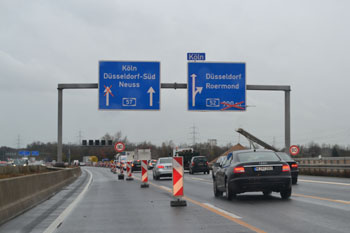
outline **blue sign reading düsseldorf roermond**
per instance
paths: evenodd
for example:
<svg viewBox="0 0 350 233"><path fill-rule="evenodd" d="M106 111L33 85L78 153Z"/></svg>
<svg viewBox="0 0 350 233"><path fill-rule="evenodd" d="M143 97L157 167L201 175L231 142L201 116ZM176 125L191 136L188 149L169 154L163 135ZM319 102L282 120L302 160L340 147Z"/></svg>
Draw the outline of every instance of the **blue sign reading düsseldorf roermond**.
<svg viewBox="0 0 350 233"><path fill-rule="evenodd" d="M213 63L205 62L203 63L188 63L188 110L201 111L242 111L246 110L246 84L245 63Z"/></svg>
<svg viewBox="0 0 350 233"><path fill-rule="evenodd" d="M144 62L122 61L99 61L99 110L160 110L160 62Z"/></svg>

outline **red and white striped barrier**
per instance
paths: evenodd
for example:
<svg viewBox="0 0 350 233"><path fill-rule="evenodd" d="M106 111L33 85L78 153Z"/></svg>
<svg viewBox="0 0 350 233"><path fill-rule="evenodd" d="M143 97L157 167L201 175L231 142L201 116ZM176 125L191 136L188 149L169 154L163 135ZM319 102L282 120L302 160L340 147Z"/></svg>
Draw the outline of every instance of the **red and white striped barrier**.
<svg viewBox="0 0 350 233"><path fill-rule="evenodd" d="M147 164L148 164L147 160L142 160L141 163L142 179L141 189L142 188L144 188L149 187L148 180L148 168Z"/></svg>
<svg viewBox="0 0 350 233"><path fill-rule="evenodd" d="M120 163L119 169L118 180L124 180L123 167L123 163Z"/></svg>
<svg viewBox="0 0 350 233"><path fill-rule="evenodd" d="M132 175L131 162L127 162L127 176L126 180L133 180Z"/></svg>
<svg viewBox="0 0 350 233"><path fill-rule="evenodd" d="M173 168L173 178L172 176L173 182L173 196L178 199L175 201L171 201L171 206L186 206L187 204L185 200L181 200L181 196L182 198L184 196L183 187L184 182L183 181L184 170L183 165L183 157L173 157L173 164L172 162Z"/></svg>

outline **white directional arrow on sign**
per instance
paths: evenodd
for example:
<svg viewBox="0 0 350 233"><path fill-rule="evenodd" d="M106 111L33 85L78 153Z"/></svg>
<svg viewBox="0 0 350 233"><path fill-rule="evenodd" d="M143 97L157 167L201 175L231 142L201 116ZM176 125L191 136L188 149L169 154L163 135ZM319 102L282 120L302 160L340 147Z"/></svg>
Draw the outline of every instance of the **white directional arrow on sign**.
<svg viewBox="0 0 350 233"><path fill-rule="evenodd" d="M155 92L155 91L151 86L147 92L148 94L149 92L150 98L150 106L153 106L153 95Z"/></svg>
<svg viewBox="0 0 350 233"><path fill-rule="evenodd" d="M195 106L195 97L199 92L199 95L202 91L203 87L196 87L195 84L195 80L197 76L194 74L191 75L192 79L192 106Z"/></svg>

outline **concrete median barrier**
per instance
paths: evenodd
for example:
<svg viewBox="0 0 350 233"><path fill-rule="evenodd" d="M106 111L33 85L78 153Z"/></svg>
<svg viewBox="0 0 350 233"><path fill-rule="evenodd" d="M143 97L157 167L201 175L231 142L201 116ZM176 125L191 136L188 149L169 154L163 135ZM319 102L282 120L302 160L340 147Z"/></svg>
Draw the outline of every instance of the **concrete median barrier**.
<svg viewBox="0 0 350 233"><path fill-rule="evenodd" d="M0 179L0 225L10 219L20 214L52 196L62 188L75 180L81 173L79 166L78 168L58 169L50 172L16 177L12 178Z"/></svg>

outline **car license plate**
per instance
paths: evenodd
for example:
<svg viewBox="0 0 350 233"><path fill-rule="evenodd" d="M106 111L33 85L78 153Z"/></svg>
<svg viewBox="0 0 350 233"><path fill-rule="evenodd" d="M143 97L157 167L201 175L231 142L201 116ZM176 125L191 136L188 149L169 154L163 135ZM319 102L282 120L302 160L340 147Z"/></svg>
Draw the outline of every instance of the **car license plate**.
<svg viewBox="0 0 350 233"><path fill-rule="evenodd" d="M273 169L273 167L271 166L262 166L258 167L256 167L255 166L254 171L272 171Z"/></svg>
<svg viewBox="0 0 350 233"><path fill-rule="evenodd" d="M203 163L198 163L199 166L203 166Z"/></svg>

